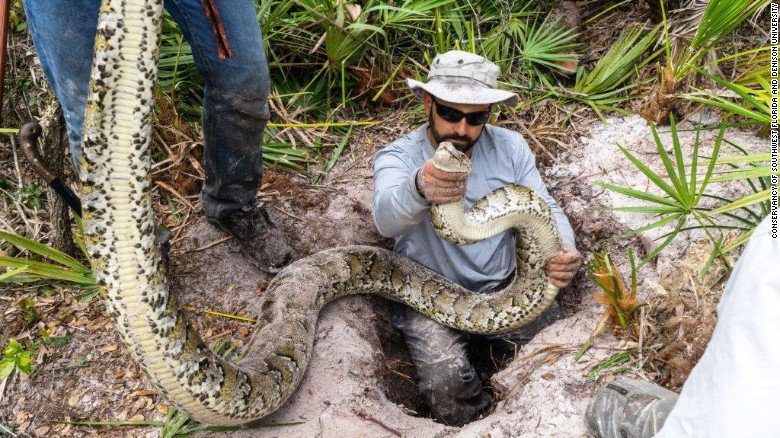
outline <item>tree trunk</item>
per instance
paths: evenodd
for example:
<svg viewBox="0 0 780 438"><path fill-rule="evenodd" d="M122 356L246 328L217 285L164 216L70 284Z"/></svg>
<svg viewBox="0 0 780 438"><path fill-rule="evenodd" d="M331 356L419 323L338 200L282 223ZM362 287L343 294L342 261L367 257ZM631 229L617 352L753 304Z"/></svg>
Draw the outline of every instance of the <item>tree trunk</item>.
<svg viewBox="0 0 780 438"><path fill-rule="evenodd" d="M78 249L73 239L68 205L64 201L51 187L47 186L47 200L52 232L50 240L53 247L74 257L78 254ZM52 172L65 182L64 166L66 161L65 150L68 146L66 131L62 110L58 108L48 127L43 138L42 156Z"/></svg>

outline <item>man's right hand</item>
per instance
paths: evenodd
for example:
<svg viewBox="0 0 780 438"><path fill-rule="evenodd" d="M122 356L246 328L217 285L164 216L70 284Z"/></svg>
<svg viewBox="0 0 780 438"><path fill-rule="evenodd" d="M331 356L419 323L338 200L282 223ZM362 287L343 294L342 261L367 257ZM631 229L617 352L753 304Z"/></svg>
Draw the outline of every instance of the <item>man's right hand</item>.
<svg viewBox="0 0 780 438"><path fill-rule="evenodd" d="M432 160L428 160L424 164L418 171L416 177L416 185L418 193L431 204L440 204L460 201L464 198L466 191L466 181L468 177L468 173L464 172L448 172L440 170L434 166Z"/></svg>

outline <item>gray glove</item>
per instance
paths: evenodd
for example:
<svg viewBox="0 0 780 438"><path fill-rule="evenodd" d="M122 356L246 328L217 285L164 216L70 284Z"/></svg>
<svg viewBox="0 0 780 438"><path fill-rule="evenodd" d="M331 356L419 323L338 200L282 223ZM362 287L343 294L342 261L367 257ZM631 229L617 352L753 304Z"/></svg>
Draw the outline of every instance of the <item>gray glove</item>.
<svg viewBox="0 0 780 438"><path fill-rule="evenodd" d="M465 196L466 190L466 180L468 177L468 173L462 172L448 172L440 170L434 166L432 160L428 160L424 164L417 172L415 180L417 192L431 204L440 204L460 201Z"/></svg>

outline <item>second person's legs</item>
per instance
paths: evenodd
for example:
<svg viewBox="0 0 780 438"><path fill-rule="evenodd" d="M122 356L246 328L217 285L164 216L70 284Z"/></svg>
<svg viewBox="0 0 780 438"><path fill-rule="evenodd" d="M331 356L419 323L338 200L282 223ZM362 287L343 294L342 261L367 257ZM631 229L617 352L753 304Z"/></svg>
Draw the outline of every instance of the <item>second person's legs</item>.
<svg viewBox="0 0 780 438"><path fill-rule="evenodd" d="M199 0L165 0L166 8L179 25L186 39L190 42L196 65L205 82L203 114L203 125L205 141L205 181L202 192L203 209L206 216L212 223L236 237L249 254L269 270L284 266L292 260L293 256L284 236L270 221L266 212L255 205L255 197L262 181L262 146L265 127L269 117L268 98L270 83L264 45L253 0L216 0L216 5L233 57L219 59L217 38Z"/></svg>
<svg viewBox="0 0 780 438"><path fill-rule="evenodd" d="M81 156L81 139L95 39L100 4L100 0L25 0L23 4L29 29L44 73L62 107L67 129L69 145L74 167L78 170Z"/></svg>

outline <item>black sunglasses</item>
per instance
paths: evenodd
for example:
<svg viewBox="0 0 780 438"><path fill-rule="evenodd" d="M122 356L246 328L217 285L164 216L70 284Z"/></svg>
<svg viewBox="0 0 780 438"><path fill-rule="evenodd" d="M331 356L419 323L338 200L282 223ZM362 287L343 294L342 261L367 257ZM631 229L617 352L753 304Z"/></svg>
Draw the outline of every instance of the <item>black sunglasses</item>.
<svg viewBox="0 0 780 438"><path fill-rule="evenodd" d="M441 104L436 98L432 97L432 99L436 107L437 114L444 120L450 123L457 123L465 117L468 124L474 126L478 126L486 123L491 115L490 109L483 111L465 113L455 108Z"/></svg>

